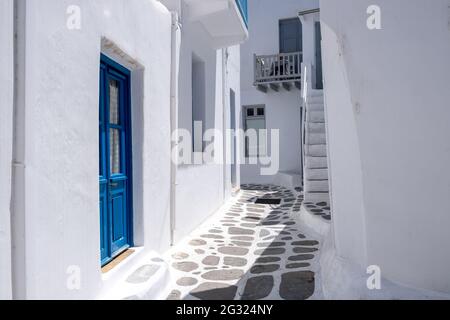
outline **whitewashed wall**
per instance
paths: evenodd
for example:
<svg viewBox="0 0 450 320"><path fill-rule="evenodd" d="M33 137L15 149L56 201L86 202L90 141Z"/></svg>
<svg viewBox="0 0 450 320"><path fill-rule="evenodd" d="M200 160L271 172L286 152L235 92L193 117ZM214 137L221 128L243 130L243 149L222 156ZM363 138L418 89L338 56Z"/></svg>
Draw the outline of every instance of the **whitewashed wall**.
<svg viewBox="0 0 450 320"><path fill-rule="evenodd" d="M280 0L275 2L271 0L249 0L249 40L241 48L241 57L242 71L241 76L242 106L264 104L266 108L266 126L268 130L275 129L280 129L280 166L279 171L296 173L301 175L301 115L300 111L301 95L299 90L293 88L290 93L281 88L279 93L270 90L266 95L260 92L253 86L254 80L254 54L261 55L279 54L279 19L297 18L299 11L318 8L319 0L311 0L302 1L294 0ZM241 167L241 175L242 183L273 183L276 176L260 176L260 165L246 165ZM304 40L304 45L311 43L308 35ZM304 32L308 32L308 28L305 28Z"/></svg>
<svg viewBox="0 0 450 320"><path fill-rule="evenodd" d="M231 120L231 110L232 106L231 103L230 90L233 90L235 94L235 121L234 126L237 130L242 128L241 89L241 80L240 76L241 72L241 60L240 46L234 46L227 49L226 78L225 101L226 104L225 109L225 123L227 129L232 127ZM243 152L240 147L242 144L241 137L237 135L235 140L236 162L236 187L240 187L240 174L241 168L240 164L241 154ZM232 179L232 167L230 162L226 167L225 192L228 197L231 193L233 187L231 183ZM231 140L227 136L226 147L227 145L226 153L231 160L233 153L231 150L233 146Z"/></svg>
<svg viewBox="0 0 450 320"><path fill-rule="evenodd" d="M206 129L214 128L221 131L229 126L229 89L232 88L235 92L238 105L240 88L239 83L239 48L230 49L229 63L227 65L228 72L225 81L225 92L223 80L223 59L222 50L217 50L213 45L213 39L199 22L190 22L182 16L183 29L182 35L179 88L179 127L190 130L192 126L192 58L193 54L205 61L206 71ZM218 209L231 194L230 165L214 164L186 165L179 166L177 176L177 205L175 239L176 243L188 234ZM215 145L215 151L216 155L222 154L224 150L223 140L217 139Z"/></svg>
<svg viewBox="0 0 450 320"><path fill-rule="evenodd" d="M11 0L0 1L0 41L1 45L0 54L0 84L1 91L0 100L0 108L1 112L0 121L0 300L5 299L9 299L12 297L11 284L11 244L10 219L11 179L12 144L13 126L13 64L13 1Z"/></svg>
<svg viewBox="0 0 450 320"><path fill-rule="evenodd" d="M70 31L66 28L66 9L74 1L26 0L25 14L20 17L26 39L25 71L23 101L26 112L22 120L26 153L24 179L26 190L16 198L23 201L26 211L17 213L23 215L26 234L22 242L18 241L16 255L24 257L24 265L16 265L18 276L22 276L25 282L16 291L18 298L96 298L114 277L104 278L100 272L98 150L99 63L102 37L106 37L141 66L141 70L134 70L132 78L133 91L132 102L133 132L135 227L136 245L144 248L142 254L149 250L163 250L169 247L170 159L170 78L171 20L169 12L156 0L82 0L75 2L81 7L82 29ZM66 270L72 265L81 267L81 290L69 291L66 286L67 277ZM2 16L4 4L2 0Z"/></svg>
<svg viewBox="0 0 450 320"><path fill-rule="evenodd" d="M450 98L450 37L448 0L425 1L419 0L377 1L382 13L382 29L371 31L366 27L367 9L373 2L368 0L354 1L321 0L325 87L332 190L333 224L337 255L362 268L372 264L379 265L385 278L407 286L450 293L450 251L446 249L450 241L450 204L447 200L450 190L450 135L448 102Z"/></svg>

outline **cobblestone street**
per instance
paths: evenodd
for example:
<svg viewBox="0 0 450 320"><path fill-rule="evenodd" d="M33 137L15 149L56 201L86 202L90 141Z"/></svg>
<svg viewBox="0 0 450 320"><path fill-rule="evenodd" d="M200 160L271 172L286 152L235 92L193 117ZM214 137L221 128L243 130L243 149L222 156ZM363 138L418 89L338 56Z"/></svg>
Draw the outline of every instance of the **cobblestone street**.
<svg viewBox="0 0 450 320"><path fill-rule="evenodd" d="M165 258L169 262L174 282L168 299L237 300L277 299L296 300L315 298L316 278L315 272L319 242L307 235L294 217L299 214L303 198L301 192L294 192L277 186L243 185L241 192L184 241L169 252ZM259 204L261 199L265 200L270 199L271 204Z"/></svg>

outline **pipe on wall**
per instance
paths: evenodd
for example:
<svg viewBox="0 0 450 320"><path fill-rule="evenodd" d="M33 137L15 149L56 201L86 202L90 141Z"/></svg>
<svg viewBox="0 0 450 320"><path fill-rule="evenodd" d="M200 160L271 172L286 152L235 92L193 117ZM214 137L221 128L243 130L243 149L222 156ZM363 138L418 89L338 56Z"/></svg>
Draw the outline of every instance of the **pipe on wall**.
<svg viewBox="0 0 450 320"><path fill-rule="evenodd" d="M11 255L12 267L12 291L13 299L24 299L27 297L26 290L26 243L25 232L26 228L25 221L25 196L26 158L25 145L26 147L26 132L25 81L26 49L25 40L26 34L25 30L26 6L26 0L14 0L14 85L13 118L13 140L12 163L11 200L11 241L12 251Z"/></svg>
<svg viewBox="0 0 450 320"><path fill-rule="evenodd" d="M172 247L175 242L176 218L176 198L177 180L178 158L178 137L175 133L178 127L178 80L180 59L181 43L181 31L182 27L179 16L177 12L172 12L171 57L171 81L170 96L171 94L170 111L171 143L171 165L170 174L171 178L170 191L170 243Z"/></svg>

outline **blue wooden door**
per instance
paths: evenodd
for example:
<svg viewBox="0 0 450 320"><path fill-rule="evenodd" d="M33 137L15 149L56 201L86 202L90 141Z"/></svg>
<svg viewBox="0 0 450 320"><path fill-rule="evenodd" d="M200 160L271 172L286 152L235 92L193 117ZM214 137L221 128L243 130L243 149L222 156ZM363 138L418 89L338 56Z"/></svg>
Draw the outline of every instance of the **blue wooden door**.
<svg viewBox="0 0 450 320"><path fill-rule="evenodd" d="M132 215L131 172L131 142L130 109L130 71L103 55L101 56L100 75L99 130L100 136L99 151L100 193L101 261L103 266L132 245L131 219Z"/></svg>
<svg viewBox="0 0 450 320"><path fill-rule="evenodd" d="M315 25L315 52L316 74L316 89L323 89L323 79L322 60L322 50L321 43L322 39L321 32L321 26L320 22L316 22Z"/></svg>
<svg viewBox="0 0 450 320"><path fill-rule="evenodd" d="M289 19L279 20L279 31L280 49L280 53L285 53L302 52L302 26L301 22L299 18L293 18Z"/></svg>

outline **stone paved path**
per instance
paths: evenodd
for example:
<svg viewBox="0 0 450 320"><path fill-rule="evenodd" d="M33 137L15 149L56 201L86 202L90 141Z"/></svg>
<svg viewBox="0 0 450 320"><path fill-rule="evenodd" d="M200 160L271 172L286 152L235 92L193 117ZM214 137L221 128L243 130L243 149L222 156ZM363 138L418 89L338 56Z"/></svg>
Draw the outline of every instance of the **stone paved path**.
<svg viewBox="0 0 450 320"><path fill-rule="evenodd" d="M305 207L307 211L313 215L318 216L322 218L327 221L331 221L332 218L330 209L330 205L326 202L319 202L315 203L311 202L304 202Z"/></svg>
<svg viewBox="0 0 450 320"><path fill-rule="evenodd" d="M172 249L165 257L171 267L171 272L175 279L168 299L239 300L277 299L298 300L311 298L315 291L315 271L319 243L306 234L294 217L299 211L304 197L299 193L275 186L245 185L239 195L220 212L191 235L186 242ZM281 199L280 205L255 204L256 199Z"/></svg>

